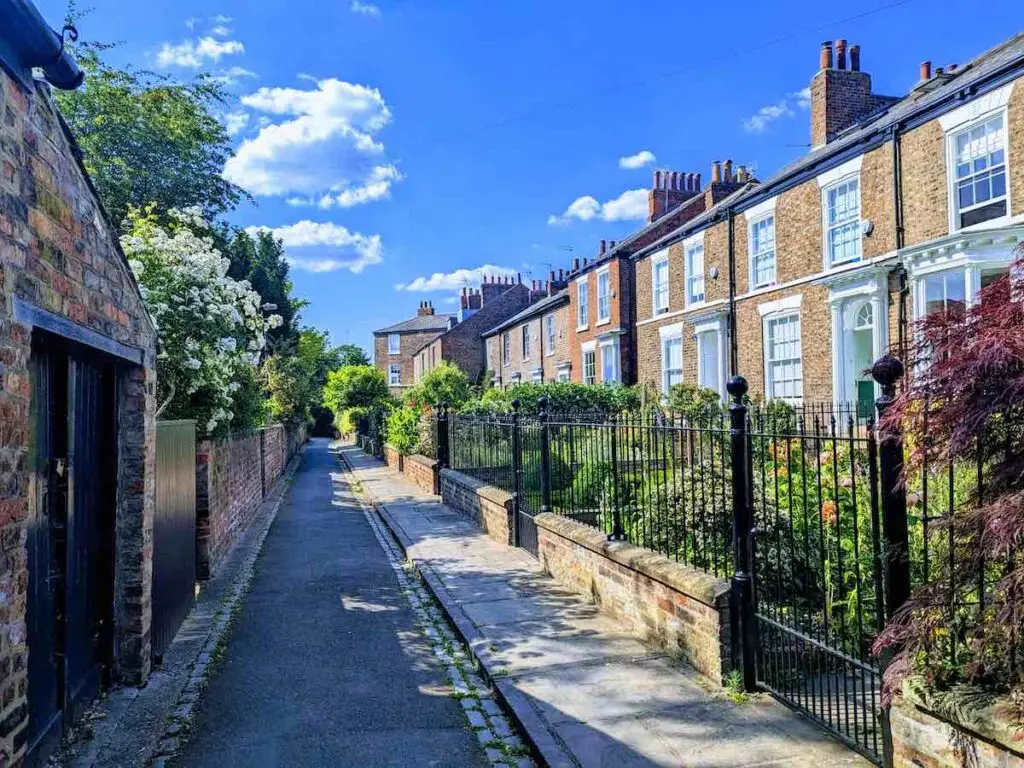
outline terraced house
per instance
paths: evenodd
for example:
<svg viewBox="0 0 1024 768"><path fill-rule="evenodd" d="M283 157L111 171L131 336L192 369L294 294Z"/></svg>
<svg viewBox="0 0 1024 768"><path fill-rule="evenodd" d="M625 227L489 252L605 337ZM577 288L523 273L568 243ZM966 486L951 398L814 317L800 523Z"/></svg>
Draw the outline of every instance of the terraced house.
<svg viewBox="0 0 1024 768"><path fill-rule="evenodd" d="M558 276L551 272L549 279L544 285L545 296L510 318L485 332L483 336L486 347L486 364L492 386L506 387L523 382L541 383L571 380L570 340L572 331L569 307L569 296L561 270Z"/></svg>
<svg viewBox="0 0 1024 768"><path fill-rule="evenodd" d="M746 182L747 175L745 169L729 180L717 178L706 188L702 188L701 174L659 170L655 172L649 195L648 224L620 243L601 241L596 259L575 260L569 275L570 314L574 323L570 336L570 356L572 363L572 381L588 384L605 383L633 384L637 382L636 341L637 302L642 292L636 284L632 256L734 192Z"/></svg>
<svg viewBox="0 0 1024 768"><path fill-rule="evenodd" d="M734 177L730 163L716 164L712 181L739 183L732 192L633 254L638 379L664 389L683 380L722 390L727 376L739 372L749 380L752 393L794 402L857 401L867 407L877 393L866 368L889 348L903 353L912 322L935 309L974 301L980 288L1008 267L1024 231L1024 86L1016 84L1024 69L1024 35L1019 35L964 65L934 69L926 62L912 91L901 98L873 94L870 75L861 68L860 48L841 40L821 46L819 68L811 80L811 152L764 181Z"/></svg>
<svg viewBox="0 0 1024 768"><path fill-rule="evenodd" d="M374 364L386 374L391 394L398 396L414 383L414 357L424 346L437 338L457 322L457 317L453 314L437 314L430 301L420 301L416 316L396 324L374 331Z"/></svg>

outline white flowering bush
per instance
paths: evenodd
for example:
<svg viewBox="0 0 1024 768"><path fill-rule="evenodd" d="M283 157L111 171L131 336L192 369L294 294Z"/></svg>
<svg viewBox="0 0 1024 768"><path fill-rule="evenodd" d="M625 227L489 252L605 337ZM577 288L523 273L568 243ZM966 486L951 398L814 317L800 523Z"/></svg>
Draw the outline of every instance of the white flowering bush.
<svg viewBox="0 0 1024 768"><path fill-rule="evenodd" d="M198 209L172 210L166 226L160 223L151 208L144 211L132 210L126 220L128 230L120 242L139 284L146 306L157 328L159 341L158 368L158 400L162 408L161 418L189 418L197 420L197 432L202 436L226 433L236 416L236 401L245 382L254 380L249 371L258 363L267 330L279 326L282 318L261 312L261 299L247 281L237 281L227 276L230 261L217 250Z"/></svg>

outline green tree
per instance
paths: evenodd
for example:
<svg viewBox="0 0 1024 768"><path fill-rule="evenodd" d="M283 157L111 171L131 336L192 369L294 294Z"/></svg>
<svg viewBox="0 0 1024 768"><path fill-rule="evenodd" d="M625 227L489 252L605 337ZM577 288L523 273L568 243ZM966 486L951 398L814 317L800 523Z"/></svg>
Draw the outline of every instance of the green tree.
<svg viewBox="0 0 1024 768"><path fill-rule="evenodd" d="M233 208L245 193L222 177L222 170L233 149L224 127L214 114L226 100L224 90L214 79L201 75L184 85L151 73L116 69L101 61L97 46L79 46L75 54L86 75L85 86L74 91L54 91L60 110L83 151L85 164L113 221L120 226L130 209L155 204L161 216L171 210L198 207L207 221Z"/></svg>
<svg viewBox="0 0 1024 768"><path fill-rule="evenodd" d="M448 362L443 362L421 377L419 383L408 392L405 399L406 403L415 408L429 407L434 408L441 403L446 403L458 409L471 398L472 393L470 383L465 373L456 366Z"/></svg>
<svg viewBox="0 0 1024 768"><path fill-rule="evenodd" d="M362 347L354 344L342 344L337 350L339 357L339 363L342 366L357 365L369 365L371 362L368 356Z"/></svg>
<svg viewBox="0 0 1024 768"><path fill-rule="evenodd" d="M298 323L300 310L308 303L292 295L293 286L289 278L289 266L286 260L282 242L266 230L259 230L254 236L243 230L232 230L224 225L218 234L222 249L230 261L228 275L237 280L248 280L254 290L261 296L264 305L272 305L274 313L281 317L282 325L268 333L268 348L274 351L293 348L299 339Z"/></svg>
<svg viewBox="0 0 1024 768"><path fill-rule="evenodd" d="M344 366L328 374L323 395L323 404L332 411L339 420L343 411L354 408L367 408L390 403L387 381L383 372L372 366Z"/></svg>
<svg viewBox="0 0 1024 768"><path fill-rule="evenodd" d="M261 368L265 391L267 408L273 421L288 424L305 422L309 420L312 406L318 402L321 391L308 364L301 357L294 355L275 354L266 359Z"/></svg>

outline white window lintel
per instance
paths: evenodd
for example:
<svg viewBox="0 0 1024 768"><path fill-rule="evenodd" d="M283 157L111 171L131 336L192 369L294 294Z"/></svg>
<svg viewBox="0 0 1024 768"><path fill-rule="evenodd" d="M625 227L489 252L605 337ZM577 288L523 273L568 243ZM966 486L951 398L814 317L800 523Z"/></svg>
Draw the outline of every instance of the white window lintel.
<svg viewBox="0 0 1024 768"><path fill-rule="evenodd" d="M938 120L943 132L949 133L982 116L1006 106L1011 96L1016 80L976 98L951 111L939 116Z"/></svg>
<svg viewBox="0 0 1024 768"><path fill-rule="evenodd" d="M863 160L863 155L859 155L846 162L832 168L818 175L817 179L819 186L823 189L834 184L847 176L851 176L860 173Z"/></svg>
<svg viewBox="0 0 1024 768"><path fill-rule="evenodd" d="M799 309L802 305L803 293L800 293L771 302L764 303L758 305L758 309L759 313L762 318L772 314Z"/></svg>

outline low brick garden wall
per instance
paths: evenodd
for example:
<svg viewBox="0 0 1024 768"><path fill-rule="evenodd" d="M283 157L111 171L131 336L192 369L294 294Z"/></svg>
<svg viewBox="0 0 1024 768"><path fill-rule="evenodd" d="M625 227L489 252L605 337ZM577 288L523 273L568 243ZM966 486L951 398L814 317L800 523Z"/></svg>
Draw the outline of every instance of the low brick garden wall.
<svg viewBox="0 0 1024 768"><path fill-rule="evenodd" d="M305 426L295 427L272 425L267 428L216 440L198 441L196 451L197 575L201 580L209 578L227 551L256 514L263 499L281 477L292 457L306 440Z"/></svg>
<svg viewBox="0 0 1024 768"><path fill-rule="evenodd" d="M440 495L439 464L437 460L418 454L405 456L403 464L403 471L418 487L431 494Z"/></svg>
<svg viewBox="0 0 1024 768"><path fill-rule="evenodd" d="M513 544L512 532L513 499L511 494L457 471L445 468L440 471L440 488L443 501L449 506L474 520L491 538L500 543L508 545Z"/></svg>
<svg viewBox="0 0 1024 768"><path fill-rule="evenodd" d="M384 444L384 457L385 461L389 467L399 472L403 471L404 457L394 448L388 444Z"/></svg>
<svg viewBox="0 0 1024 768"><path fill-rule="evenodd" d="M541 514L536 517L540 562L555 579L594 601L602 611L627 624L633 631L685 661L717 684L721 684L726 673L731 669L730 646L729 585L727 581L670 560L663 556L624 542L610 542L600 530L554 514Z"/></svg>
<svg viewBox="0 0 1024 768"><path fill-rule="evenodd" d="M962 696L959 705L953 694L928 695L912 683L905 684L902 694L896 697L890 712L893 746L893 767L901 768L1024 768L1024 741L1019 728L1010 721L1005 701L980 699L984 706L979 706L979 698L964 702Z"/></svg>

